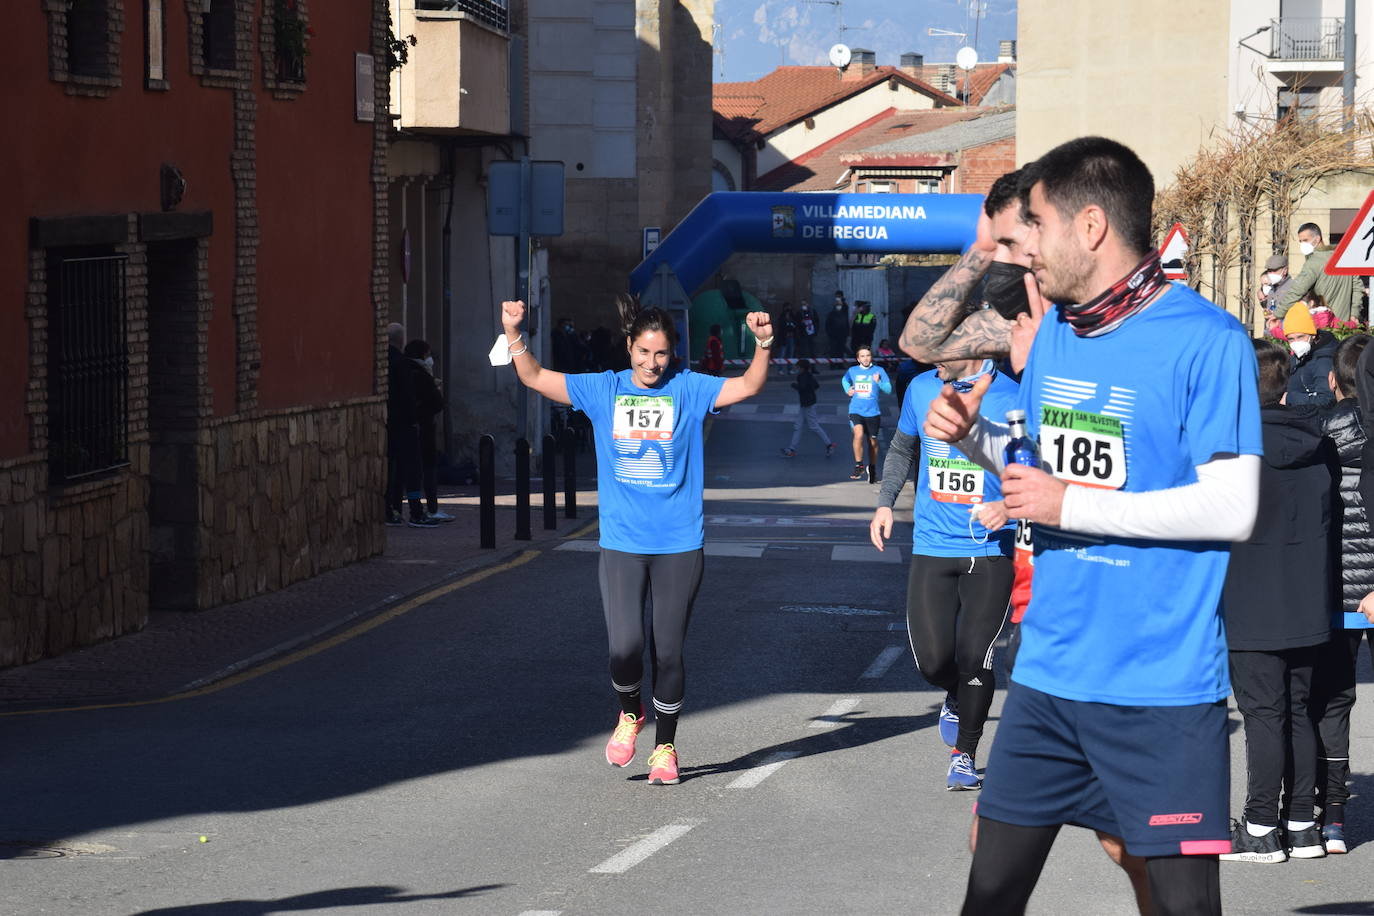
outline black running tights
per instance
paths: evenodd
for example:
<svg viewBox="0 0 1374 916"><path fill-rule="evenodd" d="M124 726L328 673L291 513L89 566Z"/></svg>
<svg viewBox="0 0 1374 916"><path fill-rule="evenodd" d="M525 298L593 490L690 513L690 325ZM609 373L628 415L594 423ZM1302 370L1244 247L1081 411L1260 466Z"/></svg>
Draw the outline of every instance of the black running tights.
<svg viewBox="0 0 1374 916"><path fill-rule="evenodd" d="M692 607L703 575L703 550L671 554L631 554L602 548L600 557L599 578L609 642L611 678L618 689L635 688L642 682L645 640L644 607L646 595L652 593L652 621L648 632L653 663L653 698L659 713L676 714L680 708L685 688L683 648Z"/></svg>
<svg viewBox="0 0 1374 916"><path fill-rule="evenodd" d="M910 644L921 674L929 683L955 696L959 706L959 732L956 748L975 757L994 693L993 646L1006 618L1014 573L1012 559L1005 557L934 557L917 554L910 559L907 594L907 616Z"/></svg>
<svg viewBox="0 0 1374 916"><path fill-rule="evenodd" d="M963 916L1017 916L1024 912L1047 856L1060 828L1056 826L1024 827L979 817L976 847L962 911ZM1216 856L1180 856L1147 857L1146 866L1156 916L1220 916L1222 911L1219 884L1219 862Z"/></svg>

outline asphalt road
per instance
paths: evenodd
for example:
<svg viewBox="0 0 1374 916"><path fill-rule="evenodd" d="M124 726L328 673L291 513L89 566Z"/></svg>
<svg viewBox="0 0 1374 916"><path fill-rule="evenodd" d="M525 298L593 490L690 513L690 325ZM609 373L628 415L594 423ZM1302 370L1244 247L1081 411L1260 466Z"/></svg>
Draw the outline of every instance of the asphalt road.
<svg viewBox="0 0 1374 916"><path fill-rule="evenodd" d="M903 523L885 555L866 545L875 487L849 481L846 448L827 461L813 439L793 461L777 456L791 429L784 409L795 402L784 381L711 424L707 465L708 560L688 642L688 698L679 732L683 782L671 788L645 782L651 725L630 768L613 769L601 757L617 709L608 684L593 539L565 542L247 682L205 696L125 708L0 718L0 914L263 916L276 913L411 914L944 914L957 913L968 868L967 831L976 794L944 791L947 754L933 726L941 697L918 677L907 646L902 609L909 526ZM1374 818L1358 799L1350 810L1351 855L1272 866L1223 864L1223 891L1228 914L1374 913L1368 888ZM1110 916L1135 912L1127 885L1085 830L1061 833L1030 911ZM1365 700L1355 713L1356 794L1369 790L1372 719ZM1243 742L1236 732L1232 765L1235 812L1243 794ZM1000 690L986 741L995 740ZM842 437L844 421L834 414L827 426ZM898 518L909 519L909 487Z"/></svg>

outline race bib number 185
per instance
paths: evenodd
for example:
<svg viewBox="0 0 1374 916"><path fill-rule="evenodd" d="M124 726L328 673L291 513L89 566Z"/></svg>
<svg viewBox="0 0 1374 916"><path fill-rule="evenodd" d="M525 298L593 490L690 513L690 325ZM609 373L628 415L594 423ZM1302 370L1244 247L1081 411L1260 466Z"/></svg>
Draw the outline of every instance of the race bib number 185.
<svg viewBox="0 0 1374 916"><path fill-rule="evenodd" d="M1054 476L1070 483L1108 489L1118 489L1126 483L1127 469L1123 427L1120 418L1087 412L1043 406L1039 436L1041 451Z"/></svg>
<svg viewBox="0 0 1374 916"><path fill-rule="evenodd" d="M674 422L674 405L672 396L644 396L622 395L616 397L613 422L613 439L671 440Z"/></svg>

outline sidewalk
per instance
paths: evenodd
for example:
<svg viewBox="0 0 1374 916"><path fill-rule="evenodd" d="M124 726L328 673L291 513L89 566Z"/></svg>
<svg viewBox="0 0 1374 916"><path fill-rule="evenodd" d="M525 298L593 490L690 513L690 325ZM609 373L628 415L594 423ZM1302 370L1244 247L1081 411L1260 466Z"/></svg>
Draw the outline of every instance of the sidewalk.
<svg viewBox="0 0 1374 916"><path fill-rule="evenodd" d="M355 624L464 575L508 561L527 550L550 549L568 536L595 532L596 508L595 480L583 469L579 481L577 520L565 518L561 488L558 494L558 528L544 529L541 481L532 481L531 541L514 541L515 522L513 481L498 480L495 550L480 548L478 493L476 486L441 489L440 505L457 520L433 529L387 527L385 553L253 599L200 612L157 611L143 631L50 659L0 671L0 714L152 700L205 686L322 639L349 624Z"/></svg>

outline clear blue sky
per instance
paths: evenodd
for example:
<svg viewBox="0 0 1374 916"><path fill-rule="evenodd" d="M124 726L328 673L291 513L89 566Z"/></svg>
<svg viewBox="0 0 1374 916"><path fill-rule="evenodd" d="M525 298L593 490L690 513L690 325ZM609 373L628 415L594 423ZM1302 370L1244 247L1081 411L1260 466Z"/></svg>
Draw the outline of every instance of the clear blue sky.
<svg viewBox="0 0 1374 916"><path fill-rule="evenodd" d="M828 0L716 0L716 50L713 81L755 80L780 65L819 65L827 63L827 49L838 42L875 51L878 65L898 64L902 52L923 52L928 62L952 62L956 51L965 43L973 45L976 29L979 60L995 60L999 40L1016 38L1016 0L842 0L838 6ZM927 35L929 28L967 34L967 38ZM982 16L975 16L970 5L982 7Z"/></svg>

